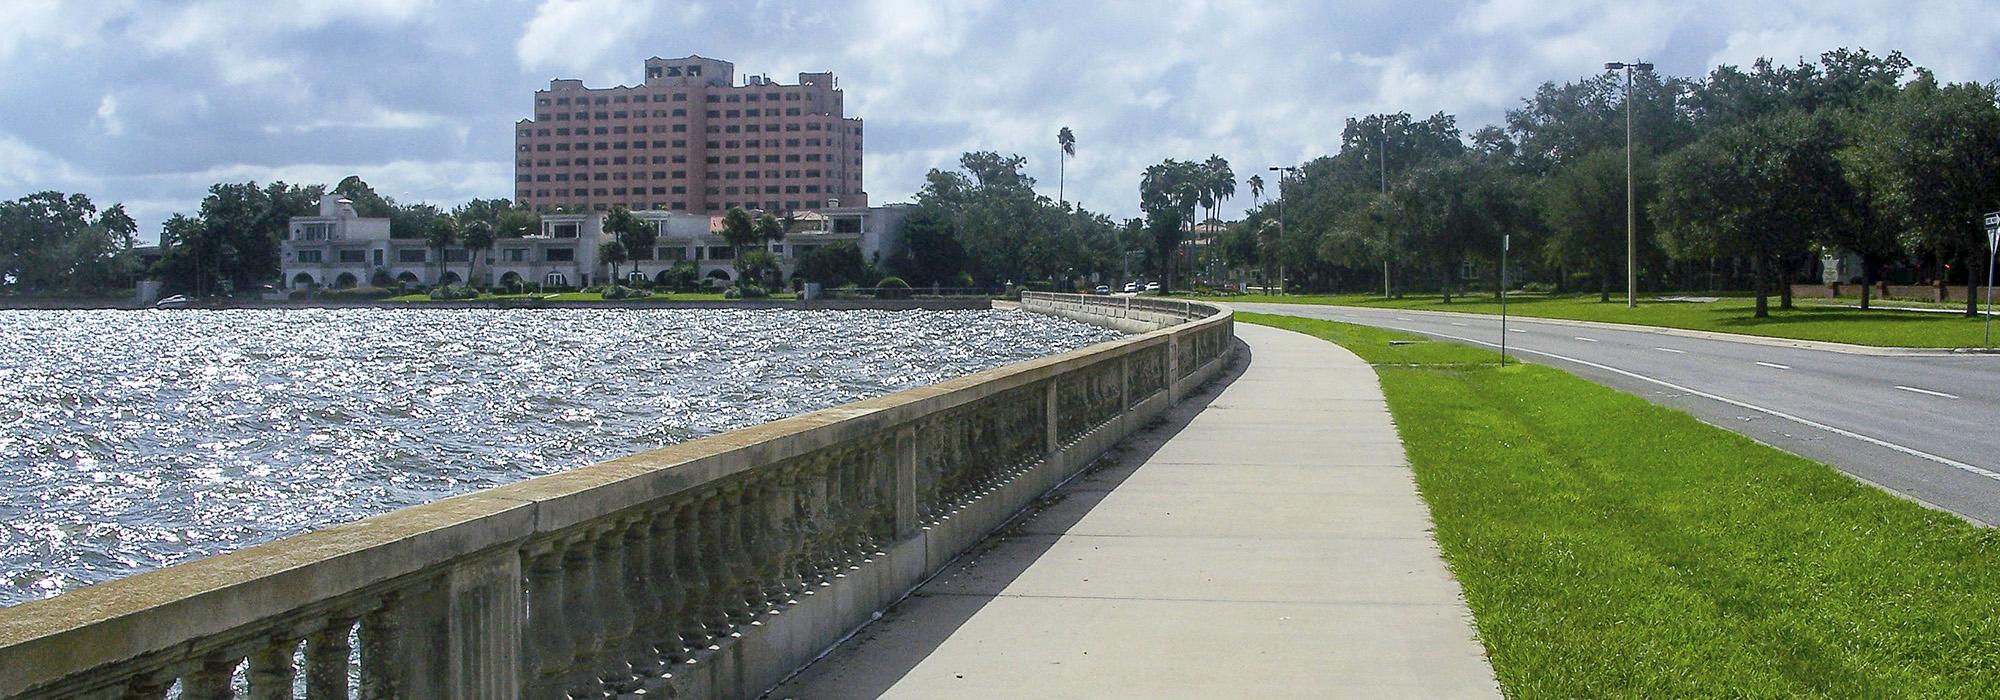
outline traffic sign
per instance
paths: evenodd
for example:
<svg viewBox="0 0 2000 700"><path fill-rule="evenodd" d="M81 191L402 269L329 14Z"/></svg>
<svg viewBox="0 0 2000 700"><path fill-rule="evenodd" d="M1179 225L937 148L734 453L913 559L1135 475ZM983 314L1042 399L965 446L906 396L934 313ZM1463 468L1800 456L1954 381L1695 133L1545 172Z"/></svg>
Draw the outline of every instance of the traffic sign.
<svg viewBox="0 0 2000 700"><path fill-rule="evenodd" d="M2000 249L2000 212L1992 212L1985 214L1984 219L1985 228L1989 239L1989 249Z"/></svg>

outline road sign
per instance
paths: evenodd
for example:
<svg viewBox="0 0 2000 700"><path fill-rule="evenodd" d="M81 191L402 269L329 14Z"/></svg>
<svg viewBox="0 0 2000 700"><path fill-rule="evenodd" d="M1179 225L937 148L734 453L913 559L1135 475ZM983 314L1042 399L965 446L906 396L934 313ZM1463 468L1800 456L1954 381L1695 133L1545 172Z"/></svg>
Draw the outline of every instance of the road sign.
<svg viewBox="0 0 2000 700"><path fill-rule="evenodd" d="M2000 249L2000 212L1993 212L1985 215L1984 220L1986 232L1989 238L1989 249Z"/></svg>

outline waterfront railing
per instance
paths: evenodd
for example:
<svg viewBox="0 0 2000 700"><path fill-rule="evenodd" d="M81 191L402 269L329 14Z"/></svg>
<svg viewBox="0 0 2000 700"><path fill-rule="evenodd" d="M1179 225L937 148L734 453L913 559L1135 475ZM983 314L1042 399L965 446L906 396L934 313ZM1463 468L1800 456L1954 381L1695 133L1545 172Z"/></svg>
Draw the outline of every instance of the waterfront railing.
<svg viewBox="0 0 2000 700"><path fill-rule="evenodd" d="M409 508L0 610L0 698L605 698L642 691L676 697L755 697L830 647L1221 369L1233 349L1233 321L1227 307L1192 302L1026 293L1022 307L1143 332L1124 339Z"/></svg>

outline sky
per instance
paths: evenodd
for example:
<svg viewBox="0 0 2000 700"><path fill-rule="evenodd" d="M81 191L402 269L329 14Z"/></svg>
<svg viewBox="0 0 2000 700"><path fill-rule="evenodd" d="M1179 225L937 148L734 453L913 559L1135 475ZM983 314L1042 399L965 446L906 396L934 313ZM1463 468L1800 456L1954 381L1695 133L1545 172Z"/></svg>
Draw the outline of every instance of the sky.
<svg viewBox="0 0 2000 700"><path fill-rule="evenodd" d="M1139 172L1165 158L1227 157L1239 178L1337 151L1344 118L1380 112L1453 113L1466 132L1501 120L1541 83L1592 76L1605 61L1647 59L1671 75L1701 75L1717 64L1745 65L1764 55L1788 63L1842 46L1901 52L1949 82L2000 80L2000 11L1988 0L1753 2L1506 0L1436 2L843 0L738 2L614 0L7 0L0 40L0 200L45 190L87 193L100 207L122 201L150 240L173 213L194 213L209 184L250 180L332 184L354 173L388 196L450 206L474 197L508 197L512 189L512 124L531 113L533 92L554 78L580 78L593 88L642 82L643 59L696 54L735 62L739 77L761 73L791 84L800 72L832 71L845 91L848 115L866 119L865 187L873 204L911 200L928 168L951 167L969 149L1022 154L1040 190L1054 197L1058 179L1056 131L1066 125L1076 133L1077 154L1067 165L1067 198L1119 218L1136 215ZM1248 185L1240 185L1225 219L1252 204Z"/></svg>

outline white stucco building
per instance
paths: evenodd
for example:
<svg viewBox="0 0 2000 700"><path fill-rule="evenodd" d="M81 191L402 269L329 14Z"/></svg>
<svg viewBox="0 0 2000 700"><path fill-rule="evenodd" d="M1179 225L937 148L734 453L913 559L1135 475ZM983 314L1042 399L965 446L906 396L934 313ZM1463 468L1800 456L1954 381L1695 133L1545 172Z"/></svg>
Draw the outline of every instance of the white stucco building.
<svg viewBox="0 0 2000 700"><path fill-rule="evenodd" d="M468 251L461 247L446 248L441 262L421 237L391 238L388 218L360 218L348 200L329 195L322 199L318 216L291 218L287 239L281 245L282 278L287 289L344 288L359 286L431 285L463 282L468 269ZM611 269L599 259L605 213L542 214L537 235L496 239L491 250L481 251L479 265L471 271L475 283L503 286L515 280L552 286L581 287L605 282ZM899 204L880 207L833 207L796 216L795 229L781 242L769 245L788 281L800 256L836 241L854 241L868 262L879 265L902 244L901 227L914 205ZM722 217L671 211L633 211L634 215L657 226L658 240L650 250L634 251L620 273L662 281L677 262L694 261L700 276L719 284L735 280L734 250L720 234Z"/></svg>

